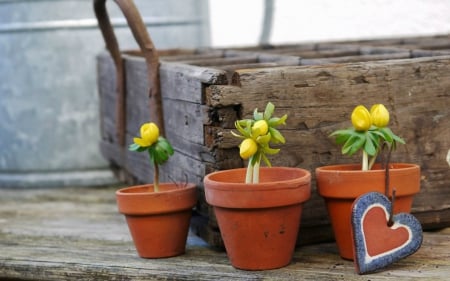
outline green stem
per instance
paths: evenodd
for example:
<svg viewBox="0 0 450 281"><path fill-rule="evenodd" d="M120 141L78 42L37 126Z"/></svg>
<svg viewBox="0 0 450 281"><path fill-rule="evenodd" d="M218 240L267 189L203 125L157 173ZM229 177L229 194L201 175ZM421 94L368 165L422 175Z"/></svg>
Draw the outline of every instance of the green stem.
<svg viewBox="0 0 450 281"><path fill-rule="evenodd" d="M250 157L248 164L247 170L246 173L246 178L245 183L247 184L252 182L253 174L253 166L251 165L252 161L252 157Z"/></svg>
<svg viewBox="0 0 450 281"><path fill-rule="evenodd" d="M377 156L378 153L376 153L370 160L368 165L368 169L371 170L376 160Z"/></svg>
<svg viewBox="0 0 450 281"><path fill-rule="evenodd" d="M253 167L253 179L252 183L259 183L259 175L260 161L261 159L260 154L254 166Z"/></svg>
<svg viewBox="0 0 450 281"><path fill-rule="evenodd" d="M153 163L154 167L154 181L153 179L154 192L159 192L159 167L157 163L155 162Z"/></svg>
<svg viewBox="0 0 450 281"><path fill-rule="evenodd" d="M365 171L369 170L368 169L368 155L366 151L364 149L363 151L362 166L362 170Z"/></svg>

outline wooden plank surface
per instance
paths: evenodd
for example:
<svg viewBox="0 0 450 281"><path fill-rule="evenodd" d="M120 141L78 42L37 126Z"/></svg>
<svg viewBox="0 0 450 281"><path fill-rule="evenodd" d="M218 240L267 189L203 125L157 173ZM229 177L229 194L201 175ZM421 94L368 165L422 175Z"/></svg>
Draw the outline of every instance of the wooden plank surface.
<svg viewBox="0 0 450 281"><path fill-rule="evenodd" d="M282 129L287 141L280 154L272 158L273 165L302 167L313 172L316 167L331 164L354 162L358 158L341 156L340 149L328 135L335 129L350 126L349 115L354 106L359 103L368 105L381 102L387 105L391 111L392 129L407 140L407 145L399 147L392 160L419 164L422 168L421 191L414 201L413 212L427 229L439 227L450 226L450 175L447 157L450 140L449 110L450 70L450 56L394 60L394 58L438 55L435 49L445 52L449 42L448 37L435 48L429 47L437 42L433 39L421 50L411 49L416 40L396 41L399 46L391 46L394 42L389 40L380 45L368 43L359 45L328 43L234 50L205 50L199 53L186 51L169 52L165 55L181 54L186 59L205 60L205 66L188 65L181 62L162 61L160 70L166 133L177 153L162 169L163 179L185 180L184 174L188 174L188 180L201 186L204 175L214 170L241 167L245 164L238 155L237 148L239 141L231 136L230 131L236 119L249 116L255 107L263 108L268 100L274 102L279 110L289 115L288 125ZM145 182L152 181L152 170L145 154L131 153L117 146L115 134L115 117L114 74L112 61L103 54L99 59L99 80L101 96L102 124L102 150L106 158L121 168L122 179ZM137 134L140 124L148 119L146 68L143 58L124 54L127 82L127 144ZM330 240L331 230L323 200L315 191L315 180L312 172L313 197L305 204L300 244ZM213 237L212 241L217 241L218 233L215 229L214 217L203 201L199 212L210 217L207 233L203 233L202 237ZM325 60L335 64L308 66L272 67L272 63L279 65L298 65L301 53L313 60ZM218 58L229 64L213 67ZM256 62L238 66L232 63L252 61ZM362 63L343 63L341 62L372 60ZM304 58L302 63L309 61Z"/></svg>
<svg viewBox="0 0 450 281"><path fill-rule="evenodd" d="M106 188L78 188L23 190L0 189L0 279L55 280L419 280L447 280L450 275L450 229L424 233L423 245L417 253L376 273L360 276L355 273L352 262L339 259L334 242L300 247L296 251L292 263L287 267L275 270L251 272L234 269L230 264L225 252L209 247L201 240L193 235L189 236L186 254L175 258L150 260L137 257L123 216L117 213L114 196L114 192L118 187Z"/></svg>
<svg viewBox="0 0 450 281"><path fill-rule="evenodd" d="M213 107L240 106L244 118L250 117L255 107L262 109L269 100L275 103L279 111L289 115L287 125L281 129L286 139L286 144L278 155L271 160L273 165L301 167L313 171L320 166L359 161L357 157L343 156L332 138L327 137L334 130L351 126L349 115L353 108L358 104L369 106L376 103L386 104L391 114L391 129L406 140L406 145L401 145L393 155L393 161L415 163L422 167L421 191L414 199L413 212L421 213L421 222L430 225L450 225L450 217L446 216L450 207L450 175L447 157L450 144L450 75L450 57L424 58L308 67L300 66L236 71L239 76L239 85L211 85L205 91L207 104ZM204 130L213 134L204 137L214 148L226 150L237 146L240 141L229 134L232 127L224 128L216 126L213 130ZM319 197L314 192L311 201L315 203L305 207L312 212L311 223L318 217L321 222L326 216L326 211ZM425 212L443 211L441 216L433 217ZM314 177L313 172L313 190L315 190Z"/></svg>

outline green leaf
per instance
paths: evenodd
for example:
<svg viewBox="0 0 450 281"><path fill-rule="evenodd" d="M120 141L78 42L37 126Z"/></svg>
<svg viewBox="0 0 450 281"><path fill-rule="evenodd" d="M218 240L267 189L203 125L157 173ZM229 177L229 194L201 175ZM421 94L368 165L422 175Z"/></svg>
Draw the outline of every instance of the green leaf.
<svg viewBox="0 0 450 281"><path fill-rule="evenodd" d="M402 144L405 144L405 141L401 138L393 133L392 130L386 127L379 130L383 131L386 135L387 134L391 137L392 141L390 142L398 142Z"/></svg>
<svg viewBox="0 0 450 281"><path fill-rule="evenodd" d="M150 160L150 164L153 166L155 163L155 159L153 155L155 153L152 153L152 149L150 149L152 148L148 149L148 152Z"/></svg>
<svg viewBox="0 0 450 281"><path fill-rule="evenodd" d="M238 120L234 122L237 123L241 126L244 126L245 127L249 119L241 119L243 120Z"/></svg>
<svg viewBox="0 0 450 281"><path fill-rule="evenodd" d="M172 146L168 141L168 140L163 137L159 137L158 141L158 145L170 156L174 154L174 150Z"/></svg>
<svg viewBox="0 0 450 281"><path fill-rule="evenodd" d="M332 136L336 136L336 143L339 144L343 144L347 146L351 145L357 138L360 138L363 133L364 132L360 132L356 131L352 128L350 129L338 130L329 135Z"/></svg>
<svg viewBox="0 0 450 281"><path fill-rule="evenodd" d="M377 150L376 146L373 141L375 141L374 140L369 132L367 132L365 144L364 142L364 149L368 155L373 156L376 154Z"/></svg>
<svg viewBox="0 0 450 281"><path fill-rule="evenodd" d="M155 164L156 162L159 166L160 165L167 161L169 157L169 156L166 150L164 150L164 148L159 145L156 145L154 148L154 153Z"/></svg>
<svg viewBox="0 0 450 281"><path fill-rule="evenodd" d="M152 162L159 165L160 160L159 157L158 152L157 154L156 146L151 146L149 150L148 149L150 157L152 160Z"/></svg>
<svg viewBox="0 0 450 281"><path fill-rule="evenodd" d="M263 154L262 153L262 158L265 163L268 167L272 167L272 166L269 159Z"/></svg>
<svg viewBox="0 0 450 281"><path fill-rule="evenodd" d="M394 134L393 137L394 140L397 144L397 142L402 144L406 144L406 142L401 138Z"/></svg>
<svg viewBox="0 0 450 281"><path fill-rule="evenodd" d="M242 135L238 134L233 131L230 131L233 136L238 138L245 139L246 137Z"/></svg>
<svg viewBox="0 0 450 281"><path fill-rule="evenodd" d="M263 113L258 112L257 107L254 111L253 115L253 119L256 121L265 119L264 118Z"/></svg>
<svg viewBox="0 0 450 281"><path fill-rule="evenodd" d="M264 117L263 118L267 121L269 121L275 109L275 106L270 102L268 102L265 109L264 113Z"/></svg>
<svg viewBox="0 0 450 281"><path fill-rule="evenodd" d="M154 164L160 165L166 162L170 156L174 154L174 150L170 143L164 138L163 137L159 137L157 142L148 149L148 152L150 157L151 163L156 163Z"/></svg>
<svg viewBox="0 0 450 281"><path fill-rule="evenodd" d="M329 135L330 137L338 135L353 135L355 131L353 130L355 129L340 129L342 130L337 130L333 132Z"/></svg>
<svg viewBox="0 0 450 281"><path fill-rule="evenodd" d="M375 133L377 131L368 131L366 134L367 139L370 140L375 147L375 148L377 151L380 145L381 145L380 138L384 137L379 135L381 134Z"/></svg>
<svg viewBox="0 0 450 281"><path fill-rule="evenodd" d="M252 156L251 156L249 160L251 164L251 166L255 166L256 163L259 158L260 153L259 151L257 152Z"/></svg>
<svg viewBox="0 0 450 281"><path fill-rule="evenodd" d="M141 149L140 145L136 144L137 143L134 143L130 144L128 149L131 151L137 151L140 147Z"/></svg>
<svg viewBox="0 0 450 281"><path fill-rule="evenodd" d="M142 152L147 150L149 148L147 147L142 147L139 145L135 143L129 145L129 150L132 151Z"/></svg>
<svg viewBox="0 0 450 281"><path fill-rule="evenodd" d="M256 138L256 142L260 144L267 144L269 143L271 139L271 135L269 134L265 134L267 135L259 136Z"/></svg>
<svg viewBox="0 0 450 281"><path fill-rule="evenodd" d="M358 137L356 141L355 141L351 147L350 151L349 152L350 157L352 155L362 148L366 142L366 138L364 137Z"/></svg>
<svg viewBox="0 0 450 281"><path fill-rule="evenodd" d="M279 153L280 149L275 149L271 148L268 146L267 146L263 148L263 150L265 154L274 155L278 153Z"/></svg>
<svg viewBox="0 0 450 281"><path fill-rule="evenodd" d="M379 130L383 135L384 140L390 143L394 142L392 137L393 133L390 129L385 127L386 128L380 128Z"/></svg>
<svg viewBox="0 0 450 281"><path fill-rule="evenodd" d="M284 137L277 129L269 127L269 132L272 138L271 139L272 142L275 143L285 143L285 139Z"/></svg>
<svg viewBox="0 0 450 281"><path fill-rule="evenodd" d="M252 134L252 125L254 121L250 119L248 119L245 126L245 132L250 138Z"/></svg>
<svg viewBox="0 0 450 281"><path fill-rule="evenodd" d="M347 141L342 148L342 153L345 154L352 155L360 149L362 148L366 140L365 134L361 133L355 132Z"/></svg>
<svg viewBox="0 0 450 281"><path fill-rule="evenodd" d="M368 131L372 137L376 138L379 141L381 137L384 141L385 137L385 135L380 131L378 129L376 130L370 130Z"/></svg>
<svg viewBox="0 0 450 281"><path fill-rule="evenodd" d="M335 142L340 145L340 144L344 144L351 136L350 134L340 134L342 135L337 135L335 139Z"/></svg>
<svg viewBox="0 0 450 281"><path fill-rule="evenodd" d="M276 127L280 125L285 125L286 123L287 117L288 117L286 113L285 115L280 118L278 117L274 117L269 119L268 123L270 127Z"/></svg>
<svg viewBox="0 0 450 281"><path fill-rule="evenodd" d="M357 137L353 135L351 135L348 139L344 145L343 145L341 150L342 154L348 154L353 144L357 139Z"/></svg>
<svg viewBox="0 0 450 281"><path fill-rule="evenodd" d="M342 144L346 142L350 137L356 133L353 129L346 129L344 130L340 130L336 131L331 134L330 133L330 137L335 136L336 138L335 140L337 144Z"/></svg>
<svg viewBox="0 0 450 281"><path fill-rule="evenodd" d="M252 128L248 128L249 124L251 124L251 120L241 120L235 122L235 126L236 128L243 137L244 135L244 138L248 138L251 137L251 129ZM251 127L251 125L249 126ZM243 122L244 121L246 122Z"/></svg>

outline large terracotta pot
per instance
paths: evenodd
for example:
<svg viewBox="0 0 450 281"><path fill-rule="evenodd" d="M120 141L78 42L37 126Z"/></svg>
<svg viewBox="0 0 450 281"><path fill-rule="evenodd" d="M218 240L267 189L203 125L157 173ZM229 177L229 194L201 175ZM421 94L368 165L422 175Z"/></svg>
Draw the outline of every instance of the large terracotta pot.
<svg viewBox="0 0 450 281"><path fill-rule="evenodd" d="M300 225L302 207L302 203L310 198L310 172L299 168L274 167L260 169L260 184L244 184L246 168L228 170L211 173L204 178L206 201L213 206L214 210L227 253L232 265L237 268L249 270L260 270L278 268L288 265L292 258Z"/></svg>
<svg viewBox="0 0 450 281"><path fill-rule="evenodd" d="M361 195L370 192L375 191L385 194L385 170L376 165L371 171L361 171L361 165L345 164L320 167L316 169L316 176L318 193L323 197L326 203L329 217L333 228L334 234L340 255L343 259L353 260L354 255L353 248L351 225L351 209L354 200ZM396 188L396 197L394 207L394 213L405 212L410 213L413 200L413 196L419 192L420 188L420 167L414 164L396 163L390 164L389 175L390 181L389 198L392 194L392 189Z"/></svg>
<svg viewBox="0 0 450 281"><path fill-rule="evenodd" d="M140 257L147 258L159 258L176 256L184 253L188 234L192 209L197 201L196 187L195 184L186 184L164 183L160 185L160 192L153 192L153 185L140 185L121 189L116 192L116 196L119 212L125 215L130 232L137 251Z"/></svg>

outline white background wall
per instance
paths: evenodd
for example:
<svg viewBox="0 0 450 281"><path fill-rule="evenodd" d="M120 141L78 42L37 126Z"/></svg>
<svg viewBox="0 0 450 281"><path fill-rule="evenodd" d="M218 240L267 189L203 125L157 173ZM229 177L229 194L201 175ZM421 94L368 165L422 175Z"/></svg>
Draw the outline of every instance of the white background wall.
<svg viewBox="0 0 450 281"><path fill-rule="evenodd" d="M270 38L270 43L289 43L313 41L323 41L341 39L362 39L371 38L444 34L450 34L450 0L314 0L306 1L284 0L275 0L272 34ZM211 46L255 45L259 40L263 18L263 6L264 0L210 0Z"/></svg>

